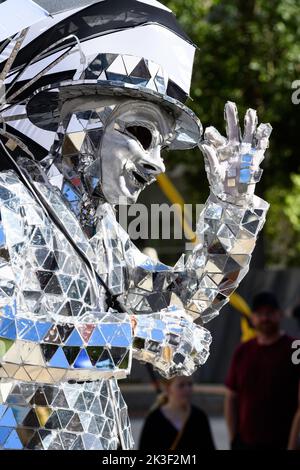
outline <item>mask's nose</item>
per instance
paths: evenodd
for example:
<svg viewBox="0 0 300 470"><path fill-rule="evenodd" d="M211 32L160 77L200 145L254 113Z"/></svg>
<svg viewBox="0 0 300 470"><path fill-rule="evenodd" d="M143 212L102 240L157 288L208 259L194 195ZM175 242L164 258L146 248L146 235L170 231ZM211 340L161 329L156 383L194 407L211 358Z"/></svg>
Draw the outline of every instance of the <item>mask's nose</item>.
<svg viewBox="0 0 300 470"><path fill-rule="evenodd" d="M139 161L139 165L144 172L148 175L152 175L154 176L159 174L165 172L165 167L162 157L161 159L161 154L160 147L158 146L148 153L147 158L148 159L143 159Z"/></svg>

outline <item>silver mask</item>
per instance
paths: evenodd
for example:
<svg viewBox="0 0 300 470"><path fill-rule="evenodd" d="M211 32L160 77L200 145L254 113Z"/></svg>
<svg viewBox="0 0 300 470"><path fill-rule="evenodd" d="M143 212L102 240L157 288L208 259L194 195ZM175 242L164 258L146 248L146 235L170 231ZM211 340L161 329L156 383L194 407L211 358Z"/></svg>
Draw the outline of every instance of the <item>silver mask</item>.
<svg viewBox="0 0 300 470"><path fill-rule="evenodd" d="M155 180L155 176L165 171L165 167L160 151L171 142L176 122L172 116L155 104L140 100L123 99L111 101L101 98L87 97L73 100L65 104L62 113L63 120L58 135L59 144L55 143L53 150L55 157L54 164L60 168L68 179L79 191L83 192L93 199L101 198L112 204L123 202L130 204L136 201L142 189Z"/></svg>

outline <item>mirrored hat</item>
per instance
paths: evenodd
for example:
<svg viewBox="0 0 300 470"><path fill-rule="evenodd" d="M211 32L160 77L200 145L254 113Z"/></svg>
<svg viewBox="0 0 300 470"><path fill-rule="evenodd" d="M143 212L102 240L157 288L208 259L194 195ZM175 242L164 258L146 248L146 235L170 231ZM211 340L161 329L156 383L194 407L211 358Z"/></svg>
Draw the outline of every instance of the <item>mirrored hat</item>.
<svg viewBox="0 0 300 470"><path fill-rule="evenodd" d="M181 149L191 148L199 142L202 130L201 122L190 109L184 104L189 96L195 47L181 28L172 12L156 0L109 0L91 1L89 5L84 1L82 6L67 8L66 4L73 0L62 0L61 7L63 11L57 12L30 27L24 42L14 63L14 67L5 82L6 88L10 91L6 99L8 106L7 111L3 111L4 120L8 116L9 125L46 148L51 138L46 136L56 131L59 123L61 106L64 102L77 96L94 94L103 95L128 96L157 103L175 116L176 122L175 137L170 144L170 148ZM45 1L39 0L39 4L45 8ZM14 122L14 112L18 118Z"/></svg>

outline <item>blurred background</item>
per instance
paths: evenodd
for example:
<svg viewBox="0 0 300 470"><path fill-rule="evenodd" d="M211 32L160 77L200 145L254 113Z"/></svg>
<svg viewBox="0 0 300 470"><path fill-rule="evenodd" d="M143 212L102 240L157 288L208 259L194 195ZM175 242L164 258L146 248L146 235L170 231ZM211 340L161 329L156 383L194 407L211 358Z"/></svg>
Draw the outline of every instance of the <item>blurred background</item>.
<svg viewBox="0 0 300 470"><path fill-rule="evenodd" d="M245 302L250 303L253 296L264 289L276 293L284 314L283 326L288 333L297 336L298 330L297 322L292 314L294 307L300 304L300 164L299 144L300 132L300 105L295 97L300 86L300 0L225 0L162 0L176 15L184 29L199 49L196 54L190 100L187 104L196 112L204 127L212 125L225 134L223 111L226 100L236 101L242 125L245 111L249 107L257 109L260 122L270 122L273 127L270 146L263 167L265 172L256 192L271 204L266 223L254 253L250 270L237 292ZM222 415L224 392L223 384L233 351L239 342L247 338L251 327L242 308L235 304L225 307L219 316L206 325L213 335L211 356L207 362L195 375L195 400L208 413L215 436L217 447L226 449L228 444ZM168 177L185 202L193 205L204 203L209 191L202 155L198 149L189 151L165 153L165 158ZM134 433L137 438L142 420L155 397L155 383L151 374L145 366L135 363L130 379L120 384L124 393L134 425ZM161 261L173 265L185 248L185 240L172 240L137 240L137 245L142 249L148 246L155 248ZM146 190L138 202L149 203L172 203L166 194L162 185L154 184Z"/></svg>

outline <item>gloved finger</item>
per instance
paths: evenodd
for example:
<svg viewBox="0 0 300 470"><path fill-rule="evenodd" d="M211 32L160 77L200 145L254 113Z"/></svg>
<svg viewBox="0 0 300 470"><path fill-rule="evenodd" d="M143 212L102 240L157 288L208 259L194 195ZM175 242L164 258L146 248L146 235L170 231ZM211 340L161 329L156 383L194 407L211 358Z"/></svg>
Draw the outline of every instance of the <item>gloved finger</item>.
<svg viewBox="0 0 300 470"><path fill-rule="evenodd" d="M245 115L244 124L244 129L243 142L252 144L258 121L257 118L257 114L256 110L249 108L246 113Z"/></svg>
<svg viewBox="0 0 300 470"><path fill-rule="evenodd" d="M198 352L195 358L195 362L198 364L203 365L207 360L210 354L209 349L203 348L202 349L200 352Z"/></svg>
<svg viewBox="0 0 300 470"><path fill-rule="evenodd" d="M219 174L220 168L220 166L216 151L215 150L212 146L207 143L202 143L200 146L201 151L202 151L207 162L209 166L209 170L214 174Z"/></svg>
<svg viewBox="0 0 300 470"><path fill-rule="evenodd" d="M199 347L199 349L203 347L203 344L208 346L211 344L212 340L212 336L210 332L205 328L198 325L197 326L194 330L194 344L196 348Z"/></svg>
<svg viewBox="0 0 300 470"><path fill-rule="evenodd" d="M226 145L226 138L220 134L218 130L214 127L210 126L206 128L204 135L204 139L210 143L212 145L217 148Z"/></svg>
<svg viewBox="0 0 300 470"><path fill-rule="evenodd" d="M254 141L256 149L265 151L264 150L268 147L269 143L269 138L271 134L272 130L272 126L268 123L261 123L258 127L255 133L254 137Z"/></svg>
<svg viewBox="0 0 300 470"><path fill-rule="evenodd" d="M237 108L235 103L228 101L225 105L224 111L224 115L226 123L226 130L228 139L230 142L239 143L241 139L241 133L240 128Z"/></svg>

